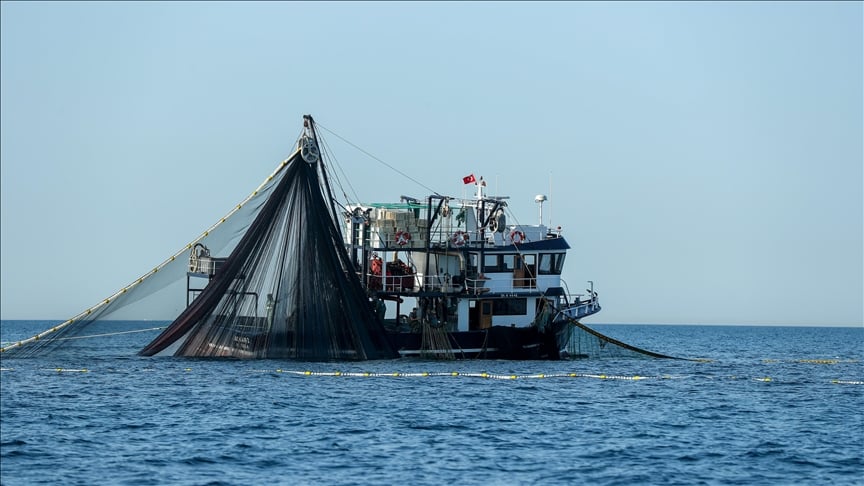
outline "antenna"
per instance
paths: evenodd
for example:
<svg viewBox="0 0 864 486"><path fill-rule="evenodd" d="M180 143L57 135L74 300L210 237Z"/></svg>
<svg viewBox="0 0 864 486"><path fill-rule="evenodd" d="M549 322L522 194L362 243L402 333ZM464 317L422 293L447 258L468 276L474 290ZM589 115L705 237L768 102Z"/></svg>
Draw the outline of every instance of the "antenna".
<svg viewBox="0 0 864 486"><path fill-rule="evenodd" d="M540 194L535 196L534 201L539 204L539 215L540 225L542 226L543 222L543 218L542 209L543 204L547 199L548 198L544 195Z"/></svg>
<svg viewBox="0 0 864 486"><path fill-rule="evenodd" d="M550 199L553 195L552 189L553 181L552 170L551 172L550 170L549 177L549 191ZM550 206L548 210L549 222L549 228L553 227L552 226L552 207L550 202Z"/></svg>

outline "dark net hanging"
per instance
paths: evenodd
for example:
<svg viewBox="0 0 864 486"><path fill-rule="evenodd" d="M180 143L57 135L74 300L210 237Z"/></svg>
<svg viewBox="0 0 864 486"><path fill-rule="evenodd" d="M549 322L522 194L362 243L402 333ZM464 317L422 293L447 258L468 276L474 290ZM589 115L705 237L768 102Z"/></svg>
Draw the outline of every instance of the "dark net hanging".
<svg viewBox="0 0 864 486"><path fill-rule="evenodd" d="M246 233L200 294L161 334L139 353L146 356L161 354L192 357L284 358L308 360L357 360L393 358L398 357L356 276L323 188L327 187L323 164L317 160L317 146L309 145L311 139L304 139L314 154L309 158L306 148L290 158L279 182ZM319 183L318 168L325 183Z"/></svg>

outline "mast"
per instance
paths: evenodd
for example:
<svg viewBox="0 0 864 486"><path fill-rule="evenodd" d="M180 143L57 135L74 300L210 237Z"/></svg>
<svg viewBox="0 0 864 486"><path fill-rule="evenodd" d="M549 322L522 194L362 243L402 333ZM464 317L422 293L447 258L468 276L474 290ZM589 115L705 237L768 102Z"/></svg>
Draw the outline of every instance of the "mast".
<svg viewBox="0 0 864 486"><path fill-rule="evenodd" d="M303 152L301 154L306 161L310 164L319 163L319 167L326 191L327 197L330 203L331 216L337 229L341 235L341 227L337 224L335 224L338 220L338 214L336 210L335 201L333 197L329 180L321 152L314 121L311 115L303 115L304 134L301 143Z"/></svg>

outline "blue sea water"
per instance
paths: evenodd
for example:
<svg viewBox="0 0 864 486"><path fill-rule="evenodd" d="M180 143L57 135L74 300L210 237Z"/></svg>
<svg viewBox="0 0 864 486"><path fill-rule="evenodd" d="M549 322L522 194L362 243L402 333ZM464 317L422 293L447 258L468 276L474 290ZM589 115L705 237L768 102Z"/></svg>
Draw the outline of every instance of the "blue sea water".
<svg viewBox="0 0 864 486"><path fill-rule="evenodd" d="M682 484L864 484L864 328L595 325L596 330L627 343L661 353L705 360L615 359L554 362L397 360L356 363L308 363L284 361L241 361L136 357L132 341L114 341L107 356L70 356L1 360L0 385L0 482L4 485L53 484L71 485L158 484L199 485L288 484L374 485L379 484ZM44 329L47 322L2 321L0 339L8 342Z"/></svg>

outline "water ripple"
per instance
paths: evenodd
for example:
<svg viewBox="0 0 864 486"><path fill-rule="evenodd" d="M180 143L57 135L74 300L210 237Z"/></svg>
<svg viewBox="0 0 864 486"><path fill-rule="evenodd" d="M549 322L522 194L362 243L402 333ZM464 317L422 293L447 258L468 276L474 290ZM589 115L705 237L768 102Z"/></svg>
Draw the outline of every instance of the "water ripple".
<svg viewBox="0 0 864 486"><path fill-rule="evenodd" d="M171 484L197 486L209 484L302 484L369 485L402 483L423 484L669 484L861 484L864 417L864 386L835 384L831 380L859 381L864 375L858 335L836 337L830 330L806 343L811 356L835 354L851 361L832 364L799 361L801 334L789 330L785 340L774 329L771 339L750 339L764 330L699 329L692 347L715 342L721 334L737 335L740 356L704 363L645 360L610 360L577 362L445 362L403 360L354 364L131 359L60 363L31 360L3 365L14 370L0 373L0 483L5 484ZM560 378L496 380L464 376L419 377L422 372L449 373L455 369L464 374L492 373L504 376L565 373L656 378L630 381L594 378ZM298 370L417 373L418 377L307 377L274 370ZM694 329L647 326L647 330L685 343L684 333ZM88 373L56 372L63 368L88 368ZM745 348L748 341L761 343L759 349ZM621 339L639 343L639 334Z"/></svg>

